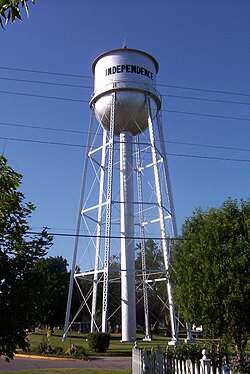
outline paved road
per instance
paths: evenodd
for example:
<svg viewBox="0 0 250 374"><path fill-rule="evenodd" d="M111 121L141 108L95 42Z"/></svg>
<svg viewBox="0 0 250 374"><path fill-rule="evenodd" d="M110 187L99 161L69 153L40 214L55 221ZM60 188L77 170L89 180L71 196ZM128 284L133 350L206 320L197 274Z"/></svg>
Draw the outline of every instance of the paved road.
<svg viewBox="0 0 250 374"><path fill-rule="evenodd" d="M60 359L49 359L37 357L19 356L19 355L14 358L14 361L6 362L4 358L0 356L0 373L13 371L20 370L45 369L50 368L88 368L111 369L118 369L131 370L131 357L92 357L89 361Z"/></svg>

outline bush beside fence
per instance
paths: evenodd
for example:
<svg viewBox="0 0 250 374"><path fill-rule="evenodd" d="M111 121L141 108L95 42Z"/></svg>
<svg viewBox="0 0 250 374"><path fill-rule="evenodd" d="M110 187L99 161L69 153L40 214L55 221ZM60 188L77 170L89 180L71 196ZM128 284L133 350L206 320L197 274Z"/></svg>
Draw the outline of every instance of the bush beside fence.
<svg viewBox="0 0 250 374"><path fill-rule="evenodd" d="M163 353L161 347L158 346L156 350L147 351L147 350L139 348L137 343L133 349L132 356L132 374L201 374L232 374L228 366L224 363L215 367L212 365L212 361L207 357L207 353L206 349L202 350L202 357L199 359L184 359L177 358L170 354Z"/></svg>

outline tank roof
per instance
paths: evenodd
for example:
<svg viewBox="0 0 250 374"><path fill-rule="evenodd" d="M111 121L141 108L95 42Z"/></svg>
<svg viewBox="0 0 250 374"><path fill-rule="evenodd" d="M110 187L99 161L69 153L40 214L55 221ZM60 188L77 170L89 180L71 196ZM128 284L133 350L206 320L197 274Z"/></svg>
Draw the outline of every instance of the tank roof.
<svg viewBox="0 0 250 374"><path fill-rule="evenodd" d="M92 71L94 75L95 69L95 67L98 61L104 57L116 52L120 52L124 53L129 52L133 52L144 55L151 59L155 65L156 71L157 74L159 70L159 65L157 61L153 56L146 52L140 50L123 47L125 48L121 48L108 51L103 53L96 58L93 62L92 67Z"/></svg>

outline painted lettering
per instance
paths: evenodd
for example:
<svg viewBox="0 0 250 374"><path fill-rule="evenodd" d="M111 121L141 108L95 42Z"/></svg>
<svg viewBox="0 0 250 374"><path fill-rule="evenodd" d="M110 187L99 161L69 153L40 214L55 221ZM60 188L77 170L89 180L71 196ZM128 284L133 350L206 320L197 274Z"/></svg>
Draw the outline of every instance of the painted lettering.
<svg viewBox="0 0 250 374"><path fill-rule="evenodd" d="M128 65L115 65L111 67L105 69L105 75L107 76L119 73L123 73L123 72L136 74L145 76L152 80L153 80L153 73L147 69L143 67L136 65L132 65L126 64Z"/></svg>

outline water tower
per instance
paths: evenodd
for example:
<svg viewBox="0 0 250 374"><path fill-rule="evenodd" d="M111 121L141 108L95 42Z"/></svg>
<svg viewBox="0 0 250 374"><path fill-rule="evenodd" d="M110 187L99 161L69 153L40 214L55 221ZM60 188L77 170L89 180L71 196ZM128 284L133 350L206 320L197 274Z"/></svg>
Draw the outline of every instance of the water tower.
<svg viewBox="0 0 250 374"><path fill-rule="evenodd" d="M74 319L70 314L73 285L76 283L82 298L80 309L84 307L90 312L90 331L100 330L107 333L110 315L109 306L109 291L111 282L115 282L112 272L111 259L115 256L120 259L119 278L121 291L120 298L120 312L122 341L136 341L136 290L139 286L143 291L145 322L145 340L150 340L150 308L147 295L148 288L160 281L166 283L166 300L162 302L168 305L171 324L172 342L177 343L177 333L169 270L171 239L177 237L177 231L160 113L161 99L156 89L156 75L158 71L158 63L151 55L139 50L123 48L104 53L95 59L92 66L95 79L94 93L90 102L91 114L83 175L83 180L77 225L64 335L65 338L70 325ZM148 272L146 261L146 241L149 237L159 240L163 255L163 269ZM135 246L141 250L141 270L135 270ZM81 291L81 280L85 280L90 286L90 291ZM98 305L101 291L101 307ZM75 271L77 264L81 270ZM80 245L82 238L86 242Z"/></svg>

